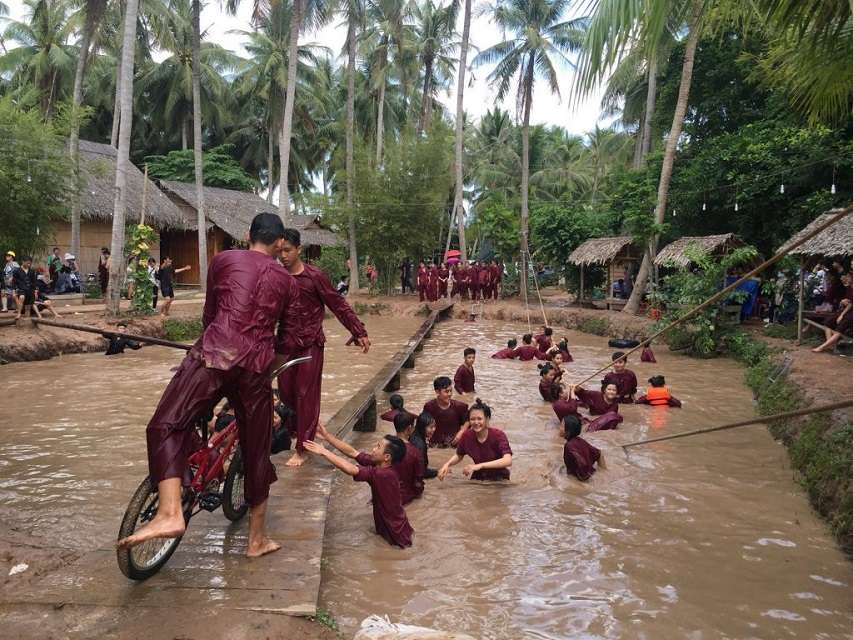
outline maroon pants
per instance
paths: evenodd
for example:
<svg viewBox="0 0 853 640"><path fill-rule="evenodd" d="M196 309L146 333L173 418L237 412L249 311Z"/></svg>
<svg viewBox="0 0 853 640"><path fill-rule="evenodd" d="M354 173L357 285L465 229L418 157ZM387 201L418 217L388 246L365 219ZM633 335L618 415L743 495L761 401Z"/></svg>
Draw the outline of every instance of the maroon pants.
<svg viewBox="0 0 853 640"><path fill-rule="evenodd" d="M304 451L303 443L307 440L314 440L319 419L324 349L322 345L315 345L292 357L298 357L310 355L313 359L287 370L278 377L278 385L282 401L296 413L294 426L293 421L288 427L297 440L296 449L300 452Z"/></svg>
<svg viewBox="0 0 853 640"><path fill-rule="evenodd" d="M278 478L270 459L272 420L271 386L266 374L259 374L237 367L224 371L207 367L198 355L190 353L185 358L164 392L146 430L150 478L153 486L166 479L184 476L188 457L199 444L194 426L199 416L206 415L223 397L227 397L235 411L244 466L245 480L244 496L250 506L257 506L268 498L270 485Z"/></svg>

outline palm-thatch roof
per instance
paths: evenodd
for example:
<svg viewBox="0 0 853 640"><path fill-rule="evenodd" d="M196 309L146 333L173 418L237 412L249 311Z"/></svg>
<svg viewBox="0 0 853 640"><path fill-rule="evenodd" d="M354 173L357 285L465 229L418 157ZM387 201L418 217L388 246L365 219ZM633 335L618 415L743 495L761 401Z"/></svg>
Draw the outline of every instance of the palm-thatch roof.
<svg viewBox="0 0 853 640"><path fill-rule="evenodd" d="M217 187L204 186L204 195L205 215L209 222L219 227L238 242L245 242L253 217L262 212L277 212L274 206L253 193ZM305 245L335 246L342 243L334 232L323 226L318 216L292 216L292 226L300 230ZM158 180L160 187L178 203L195 210L197 202L195 184L164 180ZM183 214L188 227L197 229L197 221L192 215Z"/></svg>
<svg viewBox="0 0 853 640"><path fill-rule="evenodd" d="M743 242L732 233L706 236L688 236L677 239L662 249L655 258L654 263L659 266L687 267L692 261L687 254L690 249L698 250L706 254L724 253L733 248L744 246Z"/></svg>
<svg viewBox="0 0 853 640"><path fill-rule="evenodd" d="M569 263L582 266L587 266L597 264L607 264L617 257L620 252L627 246L631 245L634 241L633 236L616 236L590 239L584 242L571 253L568 259Z"/></svg>
<svg viewBox="0 0 853 640"><path fill-rule="evenodd" d="M108 144L79 140L81 181L81 217L88 220L111 221L114 209L117 150ZM146 196L146 222L156 228L186 228L184 218L180 210L149 179ZM126 220L130 222L139 222L142 207L142 199L145 177L138 168L130 164L127 179Z"/></svg>
<svg viewBox="0 0 853 640"><path fill-rule="evenodd" d="M791 251L791 255L814 256L848 256L853 255L853 214L848 214L839 221ZM841 211L840 209L834 209L821 215L785 243L779 250L785 249L807 235L813 230Z"/></svg>

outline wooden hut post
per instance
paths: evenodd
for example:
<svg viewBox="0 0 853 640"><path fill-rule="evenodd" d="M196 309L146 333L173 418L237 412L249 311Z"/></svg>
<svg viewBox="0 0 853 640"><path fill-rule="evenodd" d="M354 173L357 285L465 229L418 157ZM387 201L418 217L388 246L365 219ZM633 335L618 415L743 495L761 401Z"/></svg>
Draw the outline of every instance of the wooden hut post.
<svg viewBox="0 0 853 640"><path fill-rule="evenodd" d="M804 256L801 256L800 261L799 285L798 300L797 333L797 344L800 345L802 340L803 324L804 300L805 268L805 260Z"/></svg>
<svg viewBox="0 0 853 640"><path fill-rule="evenodd" d="M580 293L578 299L578 306L582 308L582 304L584 295L584 274L585 268L583 263L581 263L580 268Z"/></svg>
<svg viewBox="0 0 853 640"><path fill-rule="evenodd" d="M146 207L147 190L148 176L148 167L147 162L144 166L144 175L142 193L142 198L140 218L139 225L145 225Z"/></svg>

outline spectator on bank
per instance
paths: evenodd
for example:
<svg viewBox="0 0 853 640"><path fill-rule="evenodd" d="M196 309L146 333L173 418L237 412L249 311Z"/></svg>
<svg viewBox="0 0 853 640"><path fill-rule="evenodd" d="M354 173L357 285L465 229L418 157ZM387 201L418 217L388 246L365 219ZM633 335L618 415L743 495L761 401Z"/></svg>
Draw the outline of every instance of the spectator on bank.
<svg viewBox="0 0 853 640"><path fill-rule="evenodd" d="M106 247L102 247L100 257L99 255L98 270L98 280L102 293L105 297L109 282L109 272L111 259L110 256L110 250Z"/></svg>
<svg viewBox="0 0 853 640"><path fill-rule="evenodd" d="M15 261L16 255L14 251L10 250L6 252L3 273L2 282L0 282L0 290L2 290L2 311L6 312L10 310L8 304L11 299L13 306L15 302L14 274L15 270L19 268L19 264Z"/></svg>
<svg viewBox="0 0 853 640"><path fill-rule="evenodd" d="M168 316L171 305L174 299L174 278L177 274L188 271L192 268L188 265L178 269L174 268L171 258L167 256L163 260L160 268L156 276L160 283L160 290L163 300L163 305L161 311L162 316Z"/></svg>
<svg viewBox="0 0 853 640"><path fill-rule="evenodd" d="M37 273L32 267L32 258L29 256L24 256L22 260L22 264L13 271L13 281L16 294L17 312L16 318L20 318L24 315L29 315L35 302L37 287Z"/></svg>
<svg viewBox="0 0 853 640"><path fill-rule="evenodd" d="M58 274L63 262L60 253L59 247L54 247L51 254L47 259L49 279L52 284L55 284L57 279Z"/></svg>
<svg viewBox="0 0 853 640"><path fill-rule="evenodd" d="M152 286L152 308L156 310L158 297L158 286L156 261L153 257L149 257L147 263L147 267L148 279Z"/></svg>

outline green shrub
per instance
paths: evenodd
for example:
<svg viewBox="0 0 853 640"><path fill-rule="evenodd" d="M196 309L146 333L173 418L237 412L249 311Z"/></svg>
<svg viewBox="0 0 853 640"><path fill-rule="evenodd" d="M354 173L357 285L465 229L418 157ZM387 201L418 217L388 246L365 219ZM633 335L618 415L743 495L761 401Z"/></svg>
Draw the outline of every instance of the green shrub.
<svg viewBox="0 0 853 640"><path fill-rule="evenodd" d="M609 328L609 324L608 320L604 318L587 317L583 317L578 320L577 327L579 331L596 335L601 336L607 335Z"/></svg>
<svg viewBox="0 0 853 640"><path fill-rule="evenodd" d="M164 334L167 339L180 342L186 342L195 340L203 333L203 327L201 318L168 318L163 323Z"/></svg>
<svg viewBox="0 0 853 640"><path fill-rule="evenodd" d="M797 338L797 328L796 324L789 324L785 325L781 324L771 323L764 328L764 335L774 338L793 340Z"/></svg>

